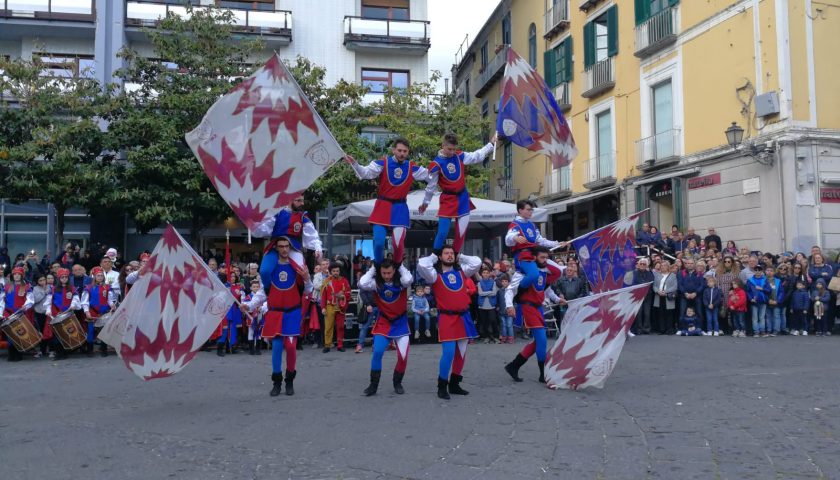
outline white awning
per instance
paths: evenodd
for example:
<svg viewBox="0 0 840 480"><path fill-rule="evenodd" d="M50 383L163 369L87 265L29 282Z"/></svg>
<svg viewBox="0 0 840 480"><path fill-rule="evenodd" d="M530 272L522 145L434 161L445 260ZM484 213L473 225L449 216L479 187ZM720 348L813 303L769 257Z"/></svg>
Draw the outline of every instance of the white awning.
<svg viewBox="0 0 840 480"><path fill-rule="evenodd" d="M672 172L665 173L655 176L648 178L644 178L633 182L632 186L638 186L653 183L662 180L696 174L700 171L700 167L695 167L686 169Z"/></svg>
<svg viewBox="0 0 840 480"><path fill-rule="evenodd" d="M562 213L565 212L568 206L588 200L613 193L617 191L619 187L615 186L609 188L579 195L567 198L557 202L545 205L542 207L550 214Z"/></svg>

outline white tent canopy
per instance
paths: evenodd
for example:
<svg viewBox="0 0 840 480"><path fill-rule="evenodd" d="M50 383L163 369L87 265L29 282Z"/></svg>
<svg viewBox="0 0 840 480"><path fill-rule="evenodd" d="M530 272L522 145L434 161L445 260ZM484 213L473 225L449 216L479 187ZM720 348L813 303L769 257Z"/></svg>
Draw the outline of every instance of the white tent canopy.
<svg viewBox="0 0 840 480"><path fill-rule="evenodd" d="M501 224L509 224L517 214L515 204L477 198L472 199L476 209L470 213L470 225L481 224L488 226L497 226ZM345 209L337 213L333 220L333 226L347 225L351 228L366 228L368 219L373 211L375 199L370 199L349 204ZM418 209L422 203L425 192L421 190L411 191L407 197L407 203L412 221L437 222L437 214L439 207L439 193L435 194L424 214L420 214ZM548 218L548 212L542 208L535 208L531 220L536 223L546 222Z"/></svg>

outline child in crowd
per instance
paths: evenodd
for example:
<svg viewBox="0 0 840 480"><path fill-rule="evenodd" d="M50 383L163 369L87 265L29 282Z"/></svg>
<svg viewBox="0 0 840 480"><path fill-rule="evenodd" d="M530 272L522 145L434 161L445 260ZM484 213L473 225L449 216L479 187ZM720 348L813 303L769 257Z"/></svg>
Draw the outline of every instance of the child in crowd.
<svg viewBox="0 0 840 480"><path fill-rule="evenodd" d="M802 280L796 280L796 289L791 298L792 321L793 327L792 335L799 335L801 330L801 335L807 336L809 328L809 313L811 305L811 297L806 287L806 283Z"/></svg>
<svg viewBox="0 0 840 480"><path fill-rule="evenodd" d="M815 321L815 334L818 336L826 335L827 331L827 309L830 296L829 292L825 287L825 282L821 277L816 281L814 290L811 295L813 302L813 310Z"/></svg>
<svg viewBox="0 0 840 480"><path fill-rule="evenodd" d="M242 306L243 315L246 315L245 319L247 324L248 330L247 336L249 345L249 355L261 355L261 334L263 323L263 312L262 308L249 316L247 314L247 310ZM250 292L242 297L242 305L251 301L254 295L261 290L260 277L254 277L250 283Z"/></svg>
<svg viewBox="0 0 840 480"><path fill-rule="evenodd" d="M496 303L501 324L500 343L505 343L514 344L513 318L507 314L504 301L504 294L510 282L508 275L502 274L499 278L499 286Z"/></svg>
<svg viewBox="0 0 840 480"><path fill-rule="evenodd" d="M747 309L747 296L742 282L736 277L732 282L727 304L727 308L731 317L733 330L732 337L746 337L745 329L744 318Z"/></svg>
<svg viewBox="0 0 840 480"><path fill-rule="evenodd" d="M695 314L694 308L689 305L686 309L685 313L680 320L680 329L676 334L680 336L703 336L703 331L698 327L699 323L699 319Z"/></svg>
<svg viewBox="0 0 840 480"><path fill-rule="evenodd" d="M710 335L721 336L719 325L719 310L723 301L723 295L721 289L717 287L715 277L707 274L705 277L706 281L706 287L703 291L702 295L703 305L705 312L707 331Z"/></svg>
<svg viewBox="0 0 840 480"><path fill-rule="evenodd" d="M483 266L480 273L481 279L477 285L478 297L478 316L481 336L484 336L484 343L497 343L497 337L499 336L498 319L496 312L498 290L495 280L491 278L492 270L487 266Z"/></svg>
<svg viewBox="0 0 840 480"><path fill-rule="evenodd" d="M765 275L767 283L767 293L768 303L766 317L767 325L767 329L769 336L775 336L781 332L782 326L782 314L784 293L780 279L775 277L775 270L772 266L768 266L765 270Z"/></svg>
<svg viewBox="0 0 840 480"><path fill-rule="evenodd" d="M422 316L425 320L425 324L426 328L425 333L425 337L429 338L431 336L430 327L430 305L425 293L425 288L422 286L417 286L415 292L412 302L412 309L414 317L414 339L418 341L420 334L419 324Z"/></svg>
<svg viewBox="0 0 840 480"><path fill-rule="evenodd" d="M757 268L754 273L754 276L748 279L747 284L747 290L748 296L751 306L753 333L753 337L767 337L767 332L765 319L769 288L767 280L764 276L764 272L761 268Z"/></svg>

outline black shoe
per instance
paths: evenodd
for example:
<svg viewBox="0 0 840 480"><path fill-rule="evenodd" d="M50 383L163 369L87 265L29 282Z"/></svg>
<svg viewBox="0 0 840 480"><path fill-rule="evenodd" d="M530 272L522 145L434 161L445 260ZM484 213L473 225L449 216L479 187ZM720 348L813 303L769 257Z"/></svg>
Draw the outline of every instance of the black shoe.
<svg viewBox="0 0 840 480"><path fill-rule="evenodd" d="M322 353L326 353L330 352L330 348L328 347L324 347L322 351Z"/></svg>
<svg viewBox="0 0 840 480"><path fill-rule="evenodd" d="M254 355L256 354L254 342L249 342L249 355Z"/></svg>
<svg viewBox="0 0 840 480"><path fill-rule="evenodd" d="M261 340L257 340L255 343L255 354L257 355L261 355L262 353L262 342Z"/></svg>
<svg viewBox="0 0 840 480"><path fill-rule="evenodd" d="M449 393L459 395L467 395L470 393L460 387L460 383L463 379L462 375L458 375L453 373L450 377L449 386Z"/></svg>
<svg viewBox="0 0 840 480"><path fill-rule="evenodd" d="M94 355L94 347L92 343L87 343L86 346L86 353L87 357L93 357Z"/></svg>
<svg viewBox="0 0 840 480"><path fill-rule="evenodd" d="M304 349L303 344L303 342L299 340L296 344L296 350L301 351Z"/></svg>
<svg viewBox="0 0 840 480"><path fill-rule="evenodd" d="M543 361L538 361L538 366L540 374L538 381L541 383L546 383L544 373L544 368L545 362Z"/></svg>
<svg viewBox="0 0 840 480"><path fill-rule="evenodd" d="M9 343L8 352L8 356L7 360L10 362L15 362L22 361L23 357L22 353L17 350L11 343Z"/></svg>
<svg viewBox="0 0 840 480"><path fill-rule="evenodd" d="M527 359L520 354L517 354L513 361L505 365L504 370L511 376L514 381L518 382L522 382L524 380L518 376L518 372L521 367L527 362Z"/></svg>
<svg viewBox="0 0 840 480"><path fill-rule="evenodd" d="M378 389L378 385L380 380L381 375L381 371L377 371L371 370L370 373L370 383L368 387L364 391L365 396L371 396L376 394Z"/></svg>
<svg viewBox="0 0 840 480"><path fill-rule="evenodd" d="M438 378L438 387L437 394L438 398L449 400L450 396L447 390L448 385L448 381L440 378Z"/></svg>
<svg viewBox="0 0 840 480"><path fill-rule="evenodd" d="M217 352L216 352L219 357L224 357L225 355L225 353L224 344L217 344Z"/></svg>
<svg viewBox="0 0 840 480"><path fill-rule="evenodd" d="M233 354L237 354L238 352L238 344L232 344L230 348L230 353Z"/></svg>
<svg viewBox="0 0 840 480"><path fill-rule="evenodd" d="M271 397L279 396L282 390L282 386L283 378L282 373L272 373L271 378L273 383L273 387L270 393Z"/></svg>
<svg viewBox="0 0 840 480"><path fill-rule="evenodd" d="M285 381L286 391L286 395L289 396L294 395L294 387L293 383L296 376L296 371L292 371L286 370L286 377Z"/></svg>
<svg viewBox="0 0 840 480"><path fill-rule="evenodd" d="M346 350L342 347L338 347L337 350L339 352L343 352Z"/></svg>
<svg viewBox="0 0 840 480"><path fill-rule="evenodd" d="M404 394L404 389L401 383L404 377L404 373L400 373L395 371L393 375L393 385L395 393L400 394Z"/></svg>

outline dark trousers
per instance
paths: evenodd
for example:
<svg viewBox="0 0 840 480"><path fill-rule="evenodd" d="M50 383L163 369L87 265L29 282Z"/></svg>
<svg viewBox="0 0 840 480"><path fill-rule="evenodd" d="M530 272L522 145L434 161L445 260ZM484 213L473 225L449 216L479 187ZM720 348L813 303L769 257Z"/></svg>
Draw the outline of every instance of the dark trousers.
<svg viewBox="0 0 840 480"><path fill-rule="evenodd" d="M651 332L652 297L653 295L647 295L638 312L632 328L632 331L637 334L639 333L648 334Z"/></svg>
<svg viewBox="0 0 840 480"><path fill-rule="evenodd" d="M478 315L480 331L480 336L484 338L499 338L499 322L495 309L478 309Z"/></svg>
<svg viewBox="0 0 840 480"><path fill-rule="evenodd" d="M661 334L672 334L676 332L676 308L672 309L666 309L667 301L664 299L660 299L660 304L656 309L656 313L654 316L654 331Z"/></svg>

